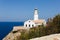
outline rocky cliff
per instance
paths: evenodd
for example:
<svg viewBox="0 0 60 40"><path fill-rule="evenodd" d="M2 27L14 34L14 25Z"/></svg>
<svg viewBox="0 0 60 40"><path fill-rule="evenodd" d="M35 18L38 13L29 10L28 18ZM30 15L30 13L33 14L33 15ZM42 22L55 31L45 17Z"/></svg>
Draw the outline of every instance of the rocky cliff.
<svg viewBox="0 0 60 40"><path fill-rule="evenodd" d="M19 36L20 38L21 32L27 30L22 26L17 26L13 27L13 30L4 38L2 39L5 40L16 40Z"/></svg>
<svg viewBox="0 0 60 40"><path fill-rule="evenodd" d="M21 32L27 30L23 27L14 27L12 31L4 38L2 39L5 40L17 40L17 38L19 38L21 34ZM52 34L50 35L49 35L41 37L30 39L31 40L60 40L60 34Z"/></svg>
<svg viewBox="0 0 60 40"><path fill-rule="evenodd" d="M60 34L53 34L51 35L46 36L35 38L29 40L60 40Z"/></svg>

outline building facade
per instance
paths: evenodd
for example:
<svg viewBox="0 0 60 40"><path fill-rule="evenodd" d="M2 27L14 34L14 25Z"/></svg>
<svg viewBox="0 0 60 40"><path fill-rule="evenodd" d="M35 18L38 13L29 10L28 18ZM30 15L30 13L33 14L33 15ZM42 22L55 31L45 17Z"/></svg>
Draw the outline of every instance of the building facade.
<svg viewBox="0 0 60 40"><path fill-rule="evenodd" d="M36 9L34 9L34 20L28 20L24 22L24 27L26 28L30 28L35 27L39 25L44 25L45 27L46 23L45 19L39 19L38 16L38 10Z"/></svg>

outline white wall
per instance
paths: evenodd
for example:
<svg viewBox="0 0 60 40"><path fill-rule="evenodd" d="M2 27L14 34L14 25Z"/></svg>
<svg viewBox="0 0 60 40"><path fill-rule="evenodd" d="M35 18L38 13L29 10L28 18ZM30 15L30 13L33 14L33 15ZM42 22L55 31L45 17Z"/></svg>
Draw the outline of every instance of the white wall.
<svg viewBox="0 0 60 40"><path fill-rule="evenodd" d="M29 28L35 27L36 26L34 22L31 20L26 21L24 23L24 27ZM27 26L26 27L26 25L27 25ZM30 26L29 27L29 25L30 25ZM33 26L32 27L32 25L33 25Z"/></svg>

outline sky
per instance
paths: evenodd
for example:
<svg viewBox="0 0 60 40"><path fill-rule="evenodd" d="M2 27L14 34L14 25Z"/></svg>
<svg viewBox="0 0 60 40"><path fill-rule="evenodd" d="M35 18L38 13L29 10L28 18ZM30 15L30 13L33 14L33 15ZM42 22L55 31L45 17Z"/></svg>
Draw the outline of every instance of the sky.
<svg viewBox="0 0 60 40"><path fill-rule="evenodd" d="M39 14L39 18L42 19L48 20L46 19L51 18L53 18L55 15L60 14L60 0L0 0L0 22L4 22L9 21L9 22L13 21L11 22L15 21L19 22L20 21L25 21L31 19L33 19L34 15L34 9L37 8L39 13L37 14Z"/></svg>

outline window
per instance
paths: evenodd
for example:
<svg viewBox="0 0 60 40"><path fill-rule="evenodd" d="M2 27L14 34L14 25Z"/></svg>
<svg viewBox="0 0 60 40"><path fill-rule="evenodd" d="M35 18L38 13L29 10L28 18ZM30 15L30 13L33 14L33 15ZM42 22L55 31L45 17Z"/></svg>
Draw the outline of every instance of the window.
<svg viewBox="0 0 60 40"><path fill-rule="evenodd" d="M31 26L34 27L34 25Z"/></svg>
<svg viewBox="0 0 60 40"><path fill-rule="evenodd" d="M30 22L30 21L29 20L29 22Z"/></svg>
<svg viewBox="0 0 60 40"><path fill-rule="evenodd" d="M27 23L26 26L27 28Z"/></svg>
<svg viewBox="0 0 60 40"><path fill-rule="evenodd" d="M30 28L30 23L29 26Z"/></svg>

